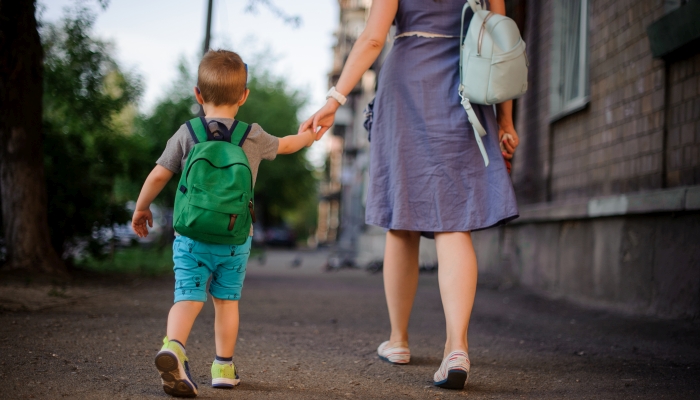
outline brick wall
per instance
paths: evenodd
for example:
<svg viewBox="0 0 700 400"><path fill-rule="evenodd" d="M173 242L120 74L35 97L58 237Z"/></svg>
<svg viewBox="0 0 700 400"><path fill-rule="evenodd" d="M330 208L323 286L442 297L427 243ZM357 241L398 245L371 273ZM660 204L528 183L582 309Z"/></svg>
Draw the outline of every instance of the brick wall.
<svg viewBox="0 0 700 400"><path fill-rule="evenodd" d="M667 112L668 122L668 130L666 160L666 181L668 186L695 185L700 184L700 53L688 59L671 63L668 67L668 79L669 91Z"/></svg>
<svg viewBox="0 0 700 400"><path fill-rule="evenodd" d="M551 127L553 140L551 194L552 201L561 200L662 188L664 100L664 65L662 61L652 59L645 27L663 14L663 1L613 0L594 0L590 2L589 45L590 102L588 108L557 121Z"/></svg>
<svg viewBox="0 0 700 400"><path fill-rule="evenodd" d="M585 200L594 197L700 184L700 54L684 60L667 63L652 58L646 28L664 14L664 0L589 0L589 52L590 101L586 108L552 122L550 116L550 86L553 19L553 0L527 0L527 16L523 35L528 46L530 90L516 102L516 126L522 141L514 160L512 177L519 205L535 204L521 209L522 218L503 227L474 233L480 271L501 283L515 283L556 296L597 305L606 304L629 311L668 317L700 316L700 302L697 235L700 229L697 206L687 207L699 197L688 189L617 197L631 204L645 197L648 207L644 215L631 214L588 218ZM673 203L686 211L673 214L659 211ZM539 204L571 200L570 204ZM664 196L672 194L678 200L668 201Z"/></svg>
<svg viewBox="0 0 700 400"><path fill-rule="evenodd" d="M524 34L530 60L530 91L516 103L517 128L521 138L521 145L514 161L513 181L520 204L566 200L658 189L700 183L700 55L670 64L652 58L646 31L647 26L664 14L663 0L589 0L589 53L590 101L587 107L552 123L549 114L550 66L553 22L553 0L530 1L527 5L527 19Z"/></svg>

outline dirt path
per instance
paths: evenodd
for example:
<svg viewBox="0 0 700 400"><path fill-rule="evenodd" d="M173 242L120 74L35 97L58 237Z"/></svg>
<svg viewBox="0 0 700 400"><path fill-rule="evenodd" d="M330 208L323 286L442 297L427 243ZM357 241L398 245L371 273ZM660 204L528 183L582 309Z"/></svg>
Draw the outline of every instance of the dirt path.
<svg viewBox="0 0 700 400"><path fill-rule="evenodd" d="M422 275L411 327L412 363L401 367L381 362L374 353L377 345L388 337L388 324L381 277L358 270L322 273L323 254L302 253L303 263L298 269L290 266L296 252L271 252L264 267L255 260L251 261L241 304L241 332L235 359L243 382L233 390L216 390L209 388L209 370L213 356L213 307L209 303L195 325L187 347L194 375L200 386L200 398L274 399L323 399L334 398L381 399L446 399L450 398L495 399L695 399L700 398L700 324L649 320L583 309L558 301L544 300L515 289L503 291L480 288L470 331L470 356L473 363L468 390L458 392L432 388L431 377L441 361L444 327L436 275ZM52 296L62 300L51 308L36 306L33 311L0 311L0 398L12 399L29 398L149 399L168 398L161 389L152 358L159 349L172 296L172 279L165 278L122 284L88 284ZM17 288L0 288L0 299L10 291Z"/></svg>

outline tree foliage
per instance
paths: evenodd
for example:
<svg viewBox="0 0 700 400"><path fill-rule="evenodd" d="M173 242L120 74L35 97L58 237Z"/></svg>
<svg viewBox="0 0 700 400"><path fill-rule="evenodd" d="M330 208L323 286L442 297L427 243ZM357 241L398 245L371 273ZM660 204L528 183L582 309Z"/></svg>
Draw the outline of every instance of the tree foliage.
<svg viewBox="0 0 700 400"><path fill-rule="evenodd" d="M178 74L176 79L165 95L155 106L149 115L140 115L135 122L135 128L138 135L144 140L146 147L143 164L145 168L138 180L131 182L129 190L125 194L132 199L136 198L148 173L155 166L155 162L162 153L168 140L180 127L184 123L197 115L198 106L193 96L193 88L197 82L189 70L185 60L181 60L178 66ZM163 190L157 199L160 205L173 208L178 178L174 177Z"/></svg>
<svg viewBox="0 0 700 400"><path fill-rule="evenodd" d="M259 6L264 6L277 17L281 19L285 23L290 25L295 28L301 27L302 21L301 17L297 15L291 15L287 13L280 8L275 5L271 0L248 0L246 7L246 11L249 12L256 13Z"/></svg>
<svg viewBox="0 0 700 400"><path fill-rule="evenodd" d="M120 177L131 180L142 175L143 165L141 158L145 144L140 137L131 135L130 116L135 110L134 104L140 92L140 82L137 77L122 70L112 57L110 44L91 37L95 14L89 9L80 5L68 11L58 24L46 24L40 31L45 54L44 71L44 148L49 209L49 225L54 246L61 255L66 243L78 237L89 238L95 229L128 220L122 199L115 198L114 185Z"/></svg>
<svg viewBox="0 0 700 400"><path fill-rule="evenodd" d="M162 152L167 141L183 123L195 115L195 102L192 91L196 77L182 60L178 77L164 96L147 115L138 114L136 105L141 89L140 78L120 68L113 57L110 44L91 35L96 14L80 3L55 24L45 24L40 31L45 54L43 129L45 134L44 149L49 210L49 223L53 245L63 255L67 243L89 239L96 230L128 221L129 216L124 209L125 201L136 199L145 178ZM256 188L257 212L267 224L278 224L291 218L300 221L309 220L298 216L310 209L315 200L315 182L302 151L293 155L280 156L273 162L261 162ZM259 123L267 132L279 136L296 133L298 123L296 116L304 101L299 94L288 89L284 81L269 74L265 69L251 66L250 96L237 117L243 121ZM173 206L177 181L175 177L164 190L158 200L165 207ZM94 253L99 253L99 246L92 240Z"/></svg>
<svg viewBox="0 0 700 400"><path fill-rule="evenodd" d="M307 151L303 150L294 154L278 156L273 162L263 161L260 166L255 190L256 202L264 211L264 221L269 225L280 224L305 208L304 206L310 202L315 202L316 183L305 155ZM303 105L303 100L298 92L289 90L283 79L274 77L263 70L262 73L252 72L249 84L251 92L247 102L241 109L237 117L243 121L258 123L268 133L280 137L296 133L298 126L297 114Z"/></svg>

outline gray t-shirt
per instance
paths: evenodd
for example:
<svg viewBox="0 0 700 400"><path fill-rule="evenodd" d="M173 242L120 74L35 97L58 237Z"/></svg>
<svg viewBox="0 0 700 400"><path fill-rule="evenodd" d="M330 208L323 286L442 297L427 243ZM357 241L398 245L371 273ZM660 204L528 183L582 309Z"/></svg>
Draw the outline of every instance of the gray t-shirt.
<svg viewBox="0 0 700 400"><path fill-rule="evenodd" d="M252 174L253 182L255 184L260 163L262 159L271 160L276 158L279 142L279 138L269 134L262 129L260 125L253 123L246 139L243 144L242 148L248 159ZM156 163L176 174L181 172L184 168L190 151L195 144L186 125L184 123L173 136L168 140L165 150ZM218 124L212 121L218 121L222 123L230 130L234 120L227 118L206 118L209 128L212 132L219 130ZM253 235L253 227L249 235Z"/></svg>

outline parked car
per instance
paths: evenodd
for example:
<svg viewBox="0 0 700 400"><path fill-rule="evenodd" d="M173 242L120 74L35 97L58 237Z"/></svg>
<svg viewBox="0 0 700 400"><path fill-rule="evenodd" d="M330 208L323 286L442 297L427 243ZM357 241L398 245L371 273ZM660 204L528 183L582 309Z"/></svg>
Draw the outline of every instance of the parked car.
<svg viewBox="0 0 700 400"><path fill-rule="evenodd" d="M276 227L270 227L265 230L265 244L271 246L279 246L292 248L296 246L296 234L292 228L285 226L278 226Z"/></svg>
<svg viewBox="0 0 700 400"><path fill-rule="evenodd" d="M132 243L137 242L143 244L149 244L158 241L163 234L167 234L169 226L168 216L169 210L163 209L155 204L151 204L150 208L153 218L153 227L148 227L149 235L144 238L140 238L136 235L131 226L131 221L121 224L115 224L111 227L103 227L93 232L93 238L98 240L104 244L114 239L117 246L124 247L130 246ZM125 206L126 209L131 215L135 209L135 202L129 201Z"/></svg>

